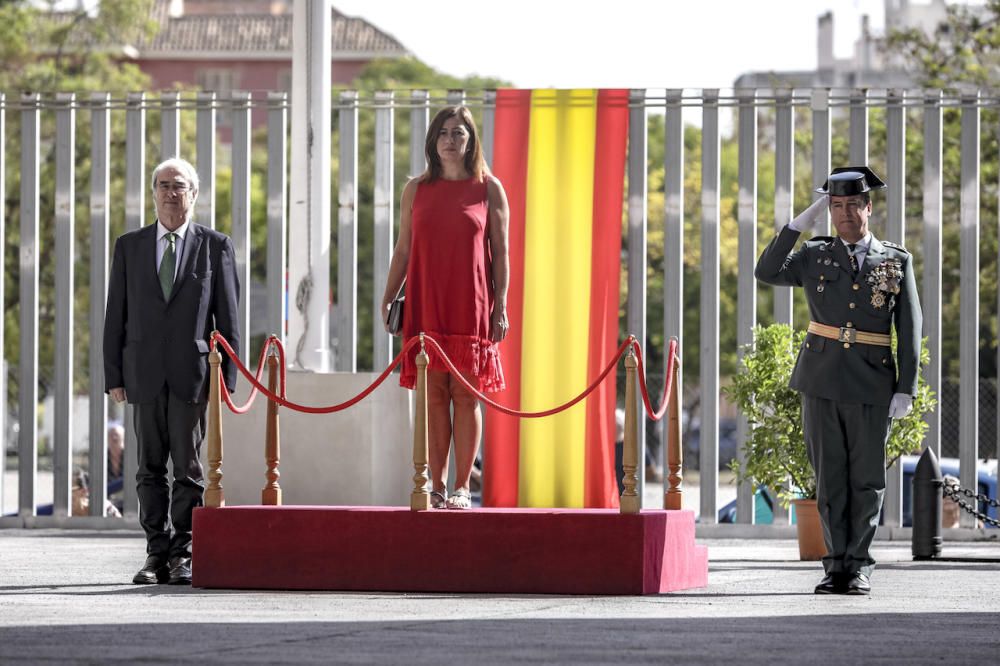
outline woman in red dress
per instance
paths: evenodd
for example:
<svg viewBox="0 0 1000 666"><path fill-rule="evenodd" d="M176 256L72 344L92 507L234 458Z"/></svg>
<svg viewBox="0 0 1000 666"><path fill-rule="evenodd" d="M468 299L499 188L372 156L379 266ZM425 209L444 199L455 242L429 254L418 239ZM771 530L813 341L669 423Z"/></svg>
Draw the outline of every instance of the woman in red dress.
<svg viewBox="0 0 1000 666"><path fill-rule="evenodd" d="M385 323L391 303L406 278L406 298L401 332L405 341L424 332L436 339L465 378L482 392L496 392L505 388L498 346L508 331L506 304L509 275L507 244L509 208L502 185L486 168L476 127L468 108L454 105L438 112L431 124L425 141L426 171L406 184L401 197L399 234L390 266L382 306ZM429 457L432 507L462 509L471 507L470 479L481 436L482 419L477 398L448 373L447 366L430 350L427 382ZM400 380L402 387L416 388L415 349L404 357ZM456 481L450 498L447 493L448 457L452 436L455 442Z"/></svg>

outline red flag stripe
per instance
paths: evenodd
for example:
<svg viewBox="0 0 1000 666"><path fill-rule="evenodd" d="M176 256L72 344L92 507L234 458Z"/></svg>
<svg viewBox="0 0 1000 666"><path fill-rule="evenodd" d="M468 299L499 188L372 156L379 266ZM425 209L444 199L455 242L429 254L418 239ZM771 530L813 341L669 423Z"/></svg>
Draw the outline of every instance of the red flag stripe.
<svg viewBox="0 0 1000 666"><path fill-rule="evenodd" d="M505 188L510 208L508 249L511 262L507 305L508 317L511 325L508 337L500 346L503 366L517 370L510 377L520 377L523 314L525 213L531 90L497 90L494 136L504 138L494 144L492 171ZM495 507L516 507L518 503L520 419L491 411L486 418L486 440L484 458L483 505ZM520 409L520 381L510 380L502 396L503 404Z"/></svg>
<svg viewBox="0 0 1000 666"><path fill-rule="evenodd" d="M596 376L606 365L615 352L618 342L618 325L622 199L629 115L627 90L599 90L598 101L595 155L592 260L588 377ZM587 400L586 448L584 501L586 507L618 507L618 497L614 465L616 386L609 378Z"/></svg>

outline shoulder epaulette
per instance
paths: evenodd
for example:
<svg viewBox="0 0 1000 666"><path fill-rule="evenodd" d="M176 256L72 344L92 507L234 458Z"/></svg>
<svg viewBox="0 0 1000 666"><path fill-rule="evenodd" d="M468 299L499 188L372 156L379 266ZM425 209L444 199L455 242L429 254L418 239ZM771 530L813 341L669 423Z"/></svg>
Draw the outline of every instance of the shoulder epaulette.
<svg viewBox="0 0 1000 666"><path fill-rule="evenodd" d="M906 248L898 244L888 241L881 241L884 246L890 247L897 250L910 254Z"/></svg>
<svg viewBox="0 0 1000 666"><path fill-rule="evenodd" d="M828 243L833 242L836 238L829 236L820 236L816 235L809 238L806 242L819 242Z"/></svg>

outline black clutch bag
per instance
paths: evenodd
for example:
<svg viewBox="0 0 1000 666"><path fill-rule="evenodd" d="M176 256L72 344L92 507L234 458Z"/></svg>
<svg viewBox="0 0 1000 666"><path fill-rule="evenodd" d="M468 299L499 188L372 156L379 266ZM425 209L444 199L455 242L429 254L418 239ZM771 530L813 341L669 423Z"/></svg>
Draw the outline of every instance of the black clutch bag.
<svg viewBox="0 0 1000 666"><path fill-rule="evenodd" d="M405 300L405 296L398 296L390 305L388 317L388 329L391 334L398 335L401 331L403 320L403 315Z"/></svg>
<svg viewBox="0 0 1000 666"><path fill-rule="evenodd" d="M398 335L402 329L405 300L405 295L403 295L403 289L405 285L405 279L399 289L394 300L390 304L387 322L388 331L393 335Z"/></svg>

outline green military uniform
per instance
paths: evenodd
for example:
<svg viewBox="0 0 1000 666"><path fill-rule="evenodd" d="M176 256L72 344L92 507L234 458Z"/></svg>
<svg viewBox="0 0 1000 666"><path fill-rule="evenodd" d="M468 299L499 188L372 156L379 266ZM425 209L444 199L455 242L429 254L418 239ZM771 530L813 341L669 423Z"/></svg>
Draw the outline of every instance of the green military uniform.
<svg viewBox="0 0 1000 666"><path fill-rule="evenodd" d="M792 252L800 233L785 226L763 252L754 271L757 279L770 285L803 287L813 322L836 328L839 340L809 332L799 353L790 386L802 394L804 434L817 479L817 501L828 552L823 562L827 574L870 574L875 563L869 551L878 523L885 487L885 445L889 426L888 407L894 393L913 395L916 391L922 319L911 256L903 247L871 237L868 252L856 275L852 271L850 255L842 239L817 235ZM861 332L887 335L894 324L897 337L896 359L888 346L860 343Z"/></svg>

